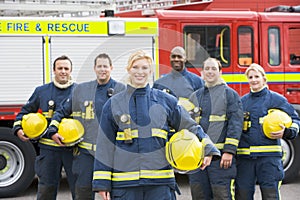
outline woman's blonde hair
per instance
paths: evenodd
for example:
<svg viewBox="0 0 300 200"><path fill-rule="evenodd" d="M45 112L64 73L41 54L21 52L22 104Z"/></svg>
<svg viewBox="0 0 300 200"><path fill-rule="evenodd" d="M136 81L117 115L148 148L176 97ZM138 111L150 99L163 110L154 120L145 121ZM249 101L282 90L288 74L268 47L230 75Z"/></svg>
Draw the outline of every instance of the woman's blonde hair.
<svg viewBox="0 0 300 200"><path fill-rule="evenodd" d="M138 50L140 51L137 51L130 55L129 60L128 58L128 63L126 68L128 72L132 67L134 62L141 59L146 59L148 62L151 68L151 72L152 70L152 65L153 61L151 56L146 53L146 52L142 50Z"/></svg>
<svg viewBox="0 0 300 200"><path fill-rule="evenodd" d="M266 78L266 75L264 70L263 67L262 68L259 64L253 63L247 68L246 72L245 70L245 75L248 76L250 70L253 70L257 72L262 74L262 76Z"/></svg>

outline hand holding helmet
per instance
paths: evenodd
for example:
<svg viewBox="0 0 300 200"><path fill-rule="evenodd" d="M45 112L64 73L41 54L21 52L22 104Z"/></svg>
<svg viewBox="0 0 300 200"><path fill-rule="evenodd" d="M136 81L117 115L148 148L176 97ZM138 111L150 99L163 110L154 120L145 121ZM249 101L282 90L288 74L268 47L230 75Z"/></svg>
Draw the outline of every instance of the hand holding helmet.
<svg viewBox="0 0 300 200"><path fill-rule="evenodd" d="M285 130L285 128L290 128L292 124L292 120L290 116L286 113L280 110L276 109L271 109L270 111L269 109L268 115L264 118L263 123L263 131L266 137L270 138L271 139L277 139L282 138Z"/></svg>
<svg viewBox="0 0 300 200"><path fill-rule="evenodd" d="M187 130L183 129L172 136L169 141L166 145L166 158L173 168L180 173L186 173L190 171L198 169L202 165L204 158L204 149L202 144L196 135L192 133ZM205 165L210 163L208 159L205 164Z"/></svg>
<svg viewBox="0 0 300 200"><path fill-rule="evenodd" d="M52 137L52 138L55 142L61 146L72 146L78 143L83 140L82 136L84 135L84 128L82 124L78 120L74 119L67 118L63 118L58 128L58 133L54 134Z"/></svg>

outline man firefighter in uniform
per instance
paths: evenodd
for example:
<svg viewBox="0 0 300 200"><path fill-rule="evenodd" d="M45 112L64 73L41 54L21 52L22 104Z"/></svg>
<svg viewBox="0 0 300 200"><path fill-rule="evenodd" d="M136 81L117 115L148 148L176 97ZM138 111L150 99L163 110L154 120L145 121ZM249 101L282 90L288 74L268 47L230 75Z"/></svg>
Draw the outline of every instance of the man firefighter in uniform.
<svg viewBox="0 0 300 200"><path fill-rule="evenodd" d="M78 119L84 127L85 131L82 141L78 143L78 149L75 155L73 163L73 172L76 178L75 187L75 192L76 200L87 200L94 199L94 193L92 190L92 180L94 160L94 155L96 148L96 141L98 130L100 116L102 111L102 107L109 98L116 93L124 89L124 85L112 79L110 75L113 68L111 59L107 54L103 53L97 56L94 61L94 71L98 79L92 81L81 83L75 88L70 98L63 102L61 109L55 113L48 129L48 134L52 135L57 133L59 125L63 118L72 114L73 118Z"/></svg>
<svg viewBox="0 0 300 200"><path fill-rule="evenodd" d="M195 105L191 113L193 117L202 127L221 152L221 157L213 158L211 165L204 170L199 171L193 174L189 174L189 179L192 197L193 200L203 199L207 200L214 199L222 199L226 200L230 199L234 199L234 182L236 175L236 159L235 157L242 129L243 121L243 113L241 101L238 93L229 87L227 85L221 77L222 67L220 62L214 58L209 58L204 61L204 66L202 72L202 76L205 82L205 87L198 90L190 96L190 101Z"/></svg>
<svg viewBox="0 0 300 200"><path fill-rule="evenodd" d="M128 77L127 90L113 96L104 106L100 123L100 130L97 141L97 149L95 159L95 163L93 183L93 189L105 200L115 200L119 199L134 200L151 200L158 199L175 200L176 181L175 180L174 172L167 160L165 147L168 140L169 127L173 128L177 131L181 131L185 129L198 137L205 145L204 149L205 155L201 168L203 169L210 164L213 155L219 155L219 151L212 143L209 138L190 116L188 112L181 106L178 105L176 98L161 91L150 87L149 80L152 76L152 58L143 51L137 51L130 56L127 67ZM181 154L194 152L189 152L180 151ZM196 151L194 157L199 156Z"/></svg>
<svg viewBox="0 0 300 200"><path fill-rule="evenodd" d="M184 107L184 102L188 99L192 92L196 91L198 89L202 88L204 85L203 79L199 76L195 74L188 71L185 66L186 58L186 53L184 49L180 46L176 46L171 50L170 57L170 62L172 67L172 71L168 74L160 78L154 82L153 88L159 89L164 91L176 97L179 101Z"/></svg>
<svg viewBox="0 0 300 200"><path fill-rule="evenodd" d="M74 200L75 192L74 186L75 180L72 171L73 151L72 147L68 147L60 146L53 141L57 140L60 134L54 134L50 136L45 134L43 134L47 127L54 113L58 108L60 103L69 97L74 85L70 75L72 71L72 61L66 56L62 56L55 59L53 66L54 79L53 82L37 87L32 95L16 117L16 118L13 128L14 133L23 141L29 141L30 139L39 139L38 146L40 150L39 154L36 159L35 166L35 170L38 177L38 183L37 200L51 200L56 199L59 184L61 176L62 167L64 167L72 194ZM42 115L37 113L40 109L42 111Z"/></svg>

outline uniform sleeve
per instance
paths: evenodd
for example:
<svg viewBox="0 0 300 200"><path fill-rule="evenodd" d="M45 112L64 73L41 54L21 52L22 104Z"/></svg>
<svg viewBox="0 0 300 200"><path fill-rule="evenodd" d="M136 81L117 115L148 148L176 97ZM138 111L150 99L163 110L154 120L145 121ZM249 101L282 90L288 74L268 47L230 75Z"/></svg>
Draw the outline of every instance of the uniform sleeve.
<svg viewBox="0 0 300 200"><path fill-rule="evenodd" d="M227 111L226 116L228 121L228 125L227 130L225 141L223 152L225 152L230 153L235 155L236 153L239 142L241 136L243 125L243 110L241 101L239 95L234 91L230 89L226 90L227 104Z"/></svg>
<svg viewBox="0 0 300 200"><path fill-rule="evenodd" d="M21 110L16 117L15 121L13 125L13 133L16 134L16 132L20 129L22 129L21 123L22 119L23 116L30 113L34 113L38 112L38 110L40 106L39 89L39 87L35 89L35 90L27 102L21 109Z"/></svg>
<svg viewBox="0 0 300 200"><path fill-rule="evenodd" d="M111 186L112 178L112 169L114 156L115 142L115 133L117 132L118 128L113 118L111 110L111 102L109 99L103 108L102 113L97 141L97 146L95 156L94 167L93 180L92 185L93 183L93 191L111 191L112 185Z"/></svg>

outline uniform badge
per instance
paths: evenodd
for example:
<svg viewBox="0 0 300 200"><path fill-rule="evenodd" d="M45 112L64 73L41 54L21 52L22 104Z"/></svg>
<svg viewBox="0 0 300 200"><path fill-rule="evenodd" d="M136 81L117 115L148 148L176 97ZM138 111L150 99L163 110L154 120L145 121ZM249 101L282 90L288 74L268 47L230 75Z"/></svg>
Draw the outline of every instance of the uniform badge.
<svg viewBox="0 0 300 200"><path fill-rule="evenodd" d="M197 113L201 110L200 109L199 107L195 107L193 110L194 113Z"/></svg>
<svg viewBox="0 0 300 200"><path fill-rule="evenodd" d="M49 100L48 103L49 107L55 106L54 105L54 101L53 100Z"/></svg>
<svg viewBox="0 0 300 200"><path fill-rule="evenodd" d="M120 120L122 123L126 123L129 122L129 118L130 118L128 114L123 114L120 116Z"/></svg>

